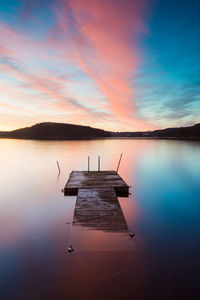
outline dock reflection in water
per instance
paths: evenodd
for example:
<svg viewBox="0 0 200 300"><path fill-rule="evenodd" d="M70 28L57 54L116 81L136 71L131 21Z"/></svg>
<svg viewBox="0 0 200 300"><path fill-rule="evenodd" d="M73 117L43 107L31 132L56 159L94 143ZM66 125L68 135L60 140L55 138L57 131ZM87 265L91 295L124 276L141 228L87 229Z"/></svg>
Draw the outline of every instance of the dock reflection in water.
<svg viewBox="0 0 200 300"><path fill-rule="evenodd" d="M64 189L64 195L73 195L77 194L77 198L75 208L70 243L72 247L76 247L77 251L105 250L131 250L133 245L131 240L126 221L117 198L117 195L128 197L129 187L119 175L116 171L72 171ZM101 234L95 234L95 238L92 230L96 230L101 231ZM94 237L94 242L88 243L87 241ZM97 236L101 236L100 240Z"/></svg>
<svg viewBox="0 0 200 300"><path fill-rule="evenodd" d="M78 189L72 226L68 247L71 245L75 252L68 254L68 265L70 272L70 276L67 283L68 297L75 299L95 299L104 299L108 297L111 299L128 299L131 295L131 288L130 279L138 282L138 288L140 287L141 279L141 274L140 270L137 271L137 277L132 265L139 270L140 263L137 253L135 244L135 240L131 238L125 218L117 198L116 192L113 187L99 187L85 188ZM89 183L84 181L85 186Z"/></svg>
<svg viewBox="0 0 200 300"><path fill-rule="evenodd" d="M126 221L122 211L115 192L113 188L102 188L85 189L79 189L74 214L74 218L72 224L70 243L76 251L96 251L127 250L131 250L135 249L133 240L131 240Z"/></svg>

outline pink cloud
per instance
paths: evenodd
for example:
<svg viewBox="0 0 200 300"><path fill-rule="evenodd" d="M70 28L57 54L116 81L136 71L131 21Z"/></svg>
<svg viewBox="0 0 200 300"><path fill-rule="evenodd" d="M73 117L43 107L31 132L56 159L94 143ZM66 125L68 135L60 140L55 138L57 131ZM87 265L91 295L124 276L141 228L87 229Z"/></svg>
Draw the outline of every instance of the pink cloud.
<svg viewBox="0 0 200 300"><path fill-rule="evenodd" d="M58 20L58 24L57 33L61 32L65 34L66 40L62 42L70 44L71 52L68 51L66 56L70 54L70 58L92 78L100 90L108 100L108 109L117 117L120 122L125 122L129 121L129 127L131 126L146 128L150 126L139 120L133 118L134 106L134 90L131 85L132 75L138 68L140 61L138 46L138 39L140 34L145 32L144 20L145 10L144 1L121 1L87 0L83 1L79 0L63 1L66 6L62 7L62 11L57 12ZM56 40L52 40L54 45L59 51L63 52L63 46Z"/></svg>
<svg viewBox="0 0 200 300"><path fill-rule="evenodd" d="M0 55L5 59L0 64L1 71L18 81L15 87L7 88L8 95L12 97L16 96L16 102L26 99L35 108L39 108L38 114L45 117L42 111L47 112L54 111L61 114L66 114L66 120L61 116L62 121L90 125L100 124L100 128L119 129L148 129L153 127L134 117L134 89L131 83L133 79L132 74L136 72L140 63L140 58L138 48L138 40L141 33L145 32L144 20L145 12L144 0L133 1L125 0L83 0L58 0L63 9L56 8L57 25L52 28L51 35L38 42L33 40L27 33L14 29L3 23L0 23ZM71 78L59 76L59 68L56 63L66 64L66 76L68 72L67 65L69 63L81 69L91 78L95 85L98 97L93 99L78 99L78 94L70 94L68 87L72 86ZM49 61L57 72L48 69ZM40 65L40 61L45 62L44 66ZM79 82L75 81L78 90ZM27 92L32 94L27 96ZM14 103L12 107L17 107Z"/></svg>
<svg viewBox="0 0 200 300"><path fill-rule="evenodd" d="M70 82L63 78L57 77L53 73L42 70L40 70L39 74L33 74L26 70L22 70L6 64L4 63L0 63L0 70L2 74L8 75L19 82L17 85L10 84L2 81L0 84L1 98L6 100L0 100L0 105L2 109L0 113L0 119L6 123L11 123L18 116L16 124L20 124L19 117L23 120L24 124L30 125L29 119L26 121L27 116L31 117L32 123L47 121L68 122L87 125L94 122L94 115L96 115L96 120L100 119L103 115L93 111L82 105L67 95L66 91L62 91ZM12 120L6 122L6 116L8 119L10 114Z"/></svg>
<svg viewBox="0 0 200 300"><path fill-rule="evenodd" d="M44 94L48 97L45 99L47 109L58 109L68 113L72 113L77 116L77 114L82 112L85 122L92 119L92 117L100 117L100 114L96 113L85 106L85 104L78 101L67 93L67 88L73 83L66 77L59 75L59 68L56 72L45 69L41 66L35 70L29 67L29 62L37 62L38 59L42 59L47 62L51 60L55 62L60 61L64 64L66 60L64 54L64 48L62 56L49 54L49 45L43 41L39 43L35 42L23 32L15 30L5 24L0 23L0 34L1 40L4 45L0 45L0 54L3 58L0 64L0 69L2 74L6 74L20 82L17 85L18 90L20 89L30 91L37 91L41 93L41 99ZM33 108L35 105L34 97L29 95L27 99L28 102L32 102ZM14 90L14 86L7 90L8 95L12 94L11 90ZM54 98L55 102L47 101ZM73 122L76 122L75 117ZM16 103L18 100L16 96Z"/></svg>

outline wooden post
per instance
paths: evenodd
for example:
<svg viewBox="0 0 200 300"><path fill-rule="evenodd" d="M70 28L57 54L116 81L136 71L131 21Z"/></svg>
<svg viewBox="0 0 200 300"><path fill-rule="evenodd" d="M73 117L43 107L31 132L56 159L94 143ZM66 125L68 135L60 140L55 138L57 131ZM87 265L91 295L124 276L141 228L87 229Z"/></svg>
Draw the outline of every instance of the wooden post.
<svg viewBox="0 0 200 300"><path fill-rule="evenodd" d="M122 152L120 156L120 157L117 168L117 172L118 172L121 160L122 156Z"/></svg>
<svg viewBox="0 0 200 300"><path fill-rule="evenodd" d="M100 172L100 156L98 156L98 172Z"/></svg>
<svg viewBox="0 0 200 300"><path fill-rule="evenodd" d="M56 161L57 163L57 165L59 173L60 173L60 167L58 161Z"/></svg>
<svg viewBox="0 0 200 300"><path fill-rule="evenodd" d="M88 171L89 173L90 161L90 156L88 156Z"/></svg>

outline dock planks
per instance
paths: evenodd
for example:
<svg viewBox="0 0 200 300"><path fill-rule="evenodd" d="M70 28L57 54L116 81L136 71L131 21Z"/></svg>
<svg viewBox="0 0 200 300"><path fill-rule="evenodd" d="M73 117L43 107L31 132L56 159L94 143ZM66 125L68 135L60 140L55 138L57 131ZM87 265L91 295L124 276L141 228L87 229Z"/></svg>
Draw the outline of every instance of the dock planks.
<svg viewBox="0 0 200 300"><path fill-rule="evenodd" d="M74 215L73 224L88 227L91 229L101 230L108 231L127 231L128 229L126 222L115 192L113 188L108 187L104 188L84 189L79 189L77 197Z"/></svg>
<svg viewBox="0 0 200 300"><path fill-rule="evenodd" d="M118 200L117 196L128 197L129 191L129 187L119 175L116 171L72 171L64 189L64 195L77 195L72 226L70 242L71 245L76 248L76 251L96 251L133 250L133 244L130 237L128 226Z"/></svg>
<svg viewBox="0 0 200 300"><path fill-rule="evenodd" d="M129 189L129 187L119 175L116 171L89 171L91 172L83 171L72 171L64 189L64 194L67 195L77 195L78 193L78 189L83 188L87 189L91 188L95 188L102 187L100 188L110 187L114 188L115 191L117 196L128 197Z"/></svg>

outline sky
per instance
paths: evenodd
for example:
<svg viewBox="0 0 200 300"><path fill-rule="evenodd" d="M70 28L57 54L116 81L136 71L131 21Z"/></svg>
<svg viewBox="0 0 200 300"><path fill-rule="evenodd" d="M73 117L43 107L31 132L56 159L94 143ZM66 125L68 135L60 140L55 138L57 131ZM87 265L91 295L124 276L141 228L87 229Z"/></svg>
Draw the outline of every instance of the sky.
<svg viewBox="0 0 200 300"><path fill-rule="evenodd" d="M139 131L170 127L189 126L200 122L200 20L199 16L200 4L199 0L65 0L0 0L0 130L11 130L28 126L42 122L59 122L84 125L115 131Z"/></svg>

